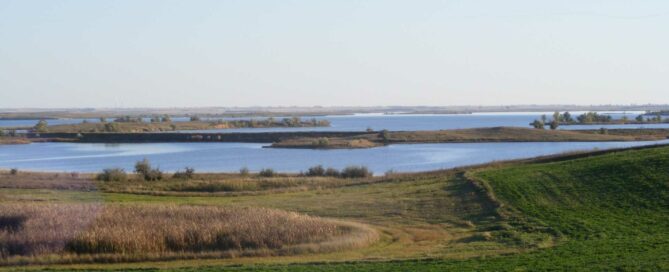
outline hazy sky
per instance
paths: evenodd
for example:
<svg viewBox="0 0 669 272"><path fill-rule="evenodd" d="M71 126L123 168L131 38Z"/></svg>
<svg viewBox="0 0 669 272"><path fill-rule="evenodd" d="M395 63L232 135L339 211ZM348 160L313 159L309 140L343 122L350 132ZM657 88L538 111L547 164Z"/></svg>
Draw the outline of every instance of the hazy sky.
<svg viewBox="0 0 669 272"><path fill-rule="evenodd" d="M121 107L172 106L383 105L548 104L669 103L669 1L619 1L611 0L585 1L481 1L473 0L451 1L287 1L162 1L54 1L0 0L0 107Z"/></svg>

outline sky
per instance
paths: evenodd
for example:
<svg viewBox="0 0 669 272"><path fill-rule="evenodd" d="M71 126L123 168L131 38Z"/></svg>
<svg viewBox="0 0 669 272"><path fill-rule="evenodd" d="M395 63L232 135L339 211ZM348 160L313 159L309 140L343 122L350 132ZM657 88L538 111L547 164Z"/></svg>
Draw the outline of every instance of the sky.
<svg viewBox="0 0 669 272"><path fill-rule="evenodd" d="M267 106L499 105L522 104L622 104L669 103L669 0L629 1L608 0L522 1L517 0L407 1L379 0L360 1L222 0L214 1L122 0L116 1L0 0L0 108L38 107L156 107Z"/></svg>

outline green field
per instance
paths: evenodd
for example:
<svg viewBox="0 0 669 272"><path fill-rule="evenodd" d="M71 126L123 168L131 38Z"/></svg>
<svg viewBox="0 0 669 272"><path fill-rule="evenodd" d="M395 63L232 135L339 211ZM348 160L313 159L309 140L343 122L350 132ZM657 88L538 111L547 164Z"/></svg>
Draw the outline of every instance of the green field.
<svg viewBox="0 0 669 272"><path fill-rule="evenodd" d="M3 268L8 269L94 270L245 271L577 271L669 271L669 146L612 152L590 156L575 156L537 161L520 161L445 171L384 177L358 182L344 182L336 186L316 187L312 186L286 191L259 190L253 193L240 195L202 194L157 194L110 193L100 190L8 188L0 190L0 201L5 204L43 202L69 203L94 202L109 205L149 205L153 204L269 208L364 224L376 229L380 236L378 241L365 247L334 251L281 256L272 256L123 263L86 263L39 265Z"/></svg>

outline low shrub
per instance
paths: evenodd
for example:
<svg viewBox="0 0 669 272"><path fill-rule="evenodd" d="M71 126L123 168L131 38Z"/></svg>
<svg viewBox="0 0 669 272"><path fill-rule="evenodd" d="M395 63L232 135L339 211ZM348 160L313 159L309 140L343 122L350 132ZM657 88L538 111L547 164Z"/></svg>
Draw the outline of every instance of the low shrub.
<svg viewBox="0 0 669 272"><path fill-rule="evenodd" d="M325 174L326 170L320 165L315 166L311 167L310 167L306 173L306 176L325 176Z"/></svg>
<svg viewBox="0 0 669 272"><path fill-rule="evenodd" d="M244 176L248 176L250 171L249 170L247 167L241 167L239 171L240 175Z"/></svg>
<svg viewBox="0 0 669 272"><path fill-rule="evenodd" d="M260 176L263 177L272 177L276 175L275 171L273 169L269 168L260 169L262 170L259 173Z"/></svg>
<svg viewBox="0 0 669 272"><path fill-rule="evenodd" d="M127 175L124 169L118 168L107 168L102 171L102 173L98 174L96 177L97 180L102 181L123 181L127 180Z"/></svg>
<svg viewBox="0 0 669 272"><path fill-rule="evenodd" d="M343 178L359 178L370 177L374 174L367 167L363 166L348 166L342 170L340 176Z"/></svg>
<svg viewBox="0 0 669 272"><path fill-rule="evenodd" d="M195 172L194 168L187 167L183 170L185 171L176 171L173 175L172 177L176 179L189 179L193 178Z"/></svg>
<svg viewBox="0 0 669 272"><path fill-rule="evenodd" d="M135 173L136 173L142 176L144 180L149 181L155 181L160 180L163 178L163 174L161 170L158 168L153 168L150 163L147 159L143 159L142 161L138 161L135 165Z"/></svg>
<svg viewBox="0 0 669 272"><path fill-rule="evenodd" d="M326 169L324 174L325 176L334 177L339 177L341 174L339 170L330 167Z"/></svg>
<svg viewBox="0 0 669 272"><path fill-rule="evenodd" d="M18 170L17 168L14 168L10 169L10 174L12 175L16 175L18 174Z"/></svg>

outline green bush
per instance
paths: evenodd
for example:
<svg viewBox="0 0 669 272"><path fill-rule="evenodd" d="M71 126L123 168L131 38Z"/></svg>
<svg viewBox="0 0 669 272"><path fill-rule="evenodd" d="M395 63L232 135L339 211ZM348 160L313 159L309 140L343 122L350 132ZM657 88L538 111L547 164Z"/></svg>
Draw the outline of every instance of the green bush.
<svg viewBox="0 0 669 272"><path fill-rule="evenodd" d="M39 120L39 122L33 127L34 131L40 133L44 133L48 132L48 124L46 120Z"/></svg>
<svg viewBox="0 0 669 272"><path fill-rule="evenodd" d="M325 176L334 177L339 177L341 174L339 170L332 168L327 168L324 173Z"/></svg>
<svg viewBox="0 0 669 272"><path fill-rule="evenodd" d="M187 167L183 170L185 171L177 171L173 174L173 178L178 179L189 179L193 178L195 172L194 168Z"/></svg>
<svg viewBox="0 0 669 272"><path fill-rule="evenodd" d="M324 176L326 171L321 165L317 165L310 168L308 170L306 174L308 176Z"/></svg>
<svg viewBox="0 0 669 272"><path fill-rule="evenodd" d="M96 177L97 180L102 181L123 181L127 180L127 175L124 169L118 168L107 168L102 171L102 173L98 174Z"/></svg>
<svg viewBox="0 0 669 272"><path fill-rule="evenodd" d="M135 165L135 173L136 173L142 176L144 180L148 181L152 181L161 180L163 177L163 173L157 168L153 168L150 163L147 159L143 159L142 161L138 161Z"/></svg>
<svg viewBox="0 0 669 272"><path fill-rule="evenodd" d="M248 176L250 171L249 170L247 167L241 167L239 171L240 175L244 176Z"/></svg>
<svg viewBox="0 0 669 272"><path fill-rule="evenodd" d="M373 174L367 167L363 166L348 166L342 170L340 176L343 178L358 178L371 177Z"/></svg>
<svg viewBox="0 0 669 272"><path fill-rule="evenodd" d="M264 168L260 170L259 175L262 177L272 177L276 175L275 171L273 169L269 168Z"/></svg>

